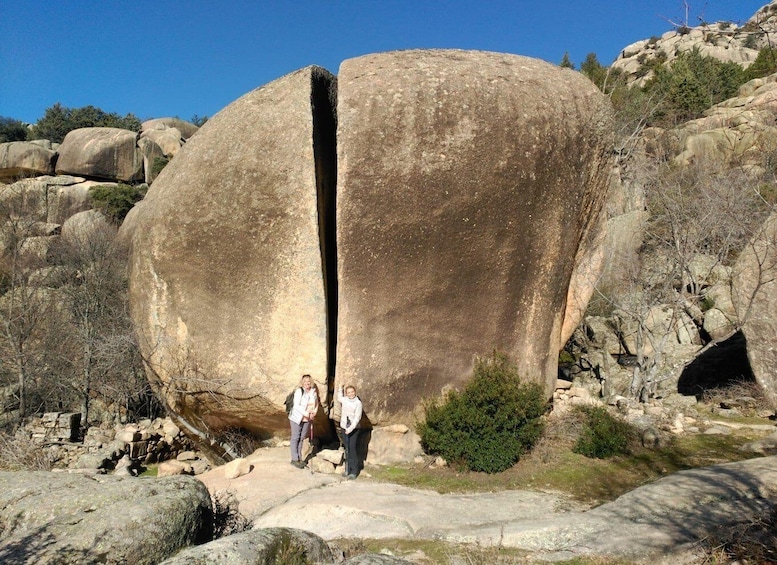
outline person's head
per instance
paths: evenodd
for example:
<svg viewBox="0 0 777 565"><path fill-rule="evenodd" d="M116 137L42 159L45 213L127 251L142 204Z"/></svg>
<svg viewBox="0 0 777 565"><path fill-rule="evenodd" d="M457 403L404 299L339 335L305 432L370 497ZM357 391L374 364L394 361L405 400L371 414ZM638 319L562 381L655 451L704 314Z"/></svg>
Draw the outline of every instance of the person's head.
<svg viewBox="0 0 777 565"><path fill-rule="evenodd" d="M356 390L354 386L350 385L348 385L344 388L346 396L351 399L355 398L356 394Z"/></svg>
<svg viewBox="0 0 777 565"><path fill-rule="evenodd" d="M312 387L313 383L311 375L307 374L306 374L301 377L300 385L303 389L308 390Z"/></svg>

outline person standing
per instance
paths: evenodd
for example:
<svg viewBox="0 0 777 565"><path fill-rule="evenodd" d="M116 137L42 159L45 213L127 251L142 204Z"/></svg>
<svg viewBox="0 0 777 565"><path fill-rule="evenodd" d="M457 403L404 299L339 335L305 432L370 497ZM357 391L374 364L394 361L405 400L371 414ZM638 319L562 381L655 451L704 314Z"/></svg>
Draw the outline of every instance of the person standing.
<svg viewBox="0 0 777 565"><path fill-rule="evenodd" d="M309 374L304 374L301 379L299 388L295 390L293 404L289 414L291 433L290 449L291 453L291 464L299 468L304 468L305 464L301 456L302 443L309 431L319 407L319 401L316 387Z"/></svg>
<svg viewBox="0 0 777 565"><path fill-rule="evenodd" d="M337 398L341 405L341 418L340 423L342 439L346 454L346 477L351 480L356 479L360 471L360 459L358 451L359 426L363 411L362 402L356 394L355 386L350 385L339 388Z"/></svg>

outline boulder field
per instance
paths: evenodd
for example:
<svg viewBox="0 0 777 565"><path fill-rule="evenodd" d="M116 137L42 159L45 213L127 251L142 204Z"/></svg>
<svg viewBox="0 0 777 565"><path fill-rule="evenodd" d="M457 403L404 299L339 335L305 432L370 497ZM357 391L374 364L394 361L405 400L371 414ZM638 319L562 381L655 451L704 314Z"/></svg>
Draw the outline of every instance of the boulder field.
<svg viewBox="0 0 777 565"><path fill-rule="evenodd" d="M522 377L542 383L550 397L556 377L558 352L578 321L590 295L589 279L595 268L612 165L611 112L607 99L583 75L522 56L458 50L427 50L375 54L344 61L337 77L316 66L299 70L248 93L211 118L166 167L121 229L131 247L130 304L151 377L173 409L196 427L219 428L235 425L258 433L286 429L283 399L304 372L312 375L328 408L335 385L355 384L373 423L413 423L423 399L462 385L471 374L474 358L500 348L517 361Z"/></svg>

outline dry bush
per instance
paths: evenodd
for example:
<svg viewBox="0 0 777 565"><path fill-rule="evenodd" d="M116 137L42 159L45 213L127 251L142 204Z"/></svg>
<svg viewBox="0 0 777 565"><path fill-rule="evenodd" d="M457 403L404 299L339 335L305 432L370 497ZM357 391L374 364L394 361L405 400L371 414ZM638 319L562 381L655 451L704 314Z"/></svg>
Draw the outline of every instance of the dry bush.
<svg viewBox="0 0 777 565"><path fill-rule="evenodd" d="M243 428L230 427L219 432L218 436L218 440L221 445L226 445L230 446L232 452L239 457L245 457L250 455L263 446L262 440Z"/></svg>
<svg viewBox="0 0 777 565"><path fill-rule="evenodd" d="M538 458L544 464L550 464L558 461L564 452L571 450L583 431L585 424L585 414L579 410L567 410L560 413L553 412L547 416L543 434L532 450L531 455Z"/></svg>
<svg viewBox="0 0 777 565"><path fill-rule="evenodd" d="M730 382L725 386L706 390L702 397L702 402L711 405L726 408L736 408L743 416L754 417L761 413L773 410L770 404L758 382L742 379Z"/></svg>
<svg viewBox="0 0 777 565"><path fill-rule="evenodd" d="M239 511L239 502L232 491L222 490L215 493L211 496L213 511L213 538L217 539L248 530L251 526L251 522Z"/></svg>
<svg viewBox="0 0 777 565"><path fill-rule="evenodd" d="M27 470L51 470L54 464L54 460L51 454L32 441L26 434L22 434L12 435L4 433L0 433L0 470L12 471Z"/></svg>
<svg viewBox="0 0 777 565"><path fill-rule="evenodd" d="M726 529L718 534L702 540L701 545L704 555L703 564L728 563L752 564L756 565L777 563L777 507L773 507L767 516L755 518L749 523Z"/></svg>

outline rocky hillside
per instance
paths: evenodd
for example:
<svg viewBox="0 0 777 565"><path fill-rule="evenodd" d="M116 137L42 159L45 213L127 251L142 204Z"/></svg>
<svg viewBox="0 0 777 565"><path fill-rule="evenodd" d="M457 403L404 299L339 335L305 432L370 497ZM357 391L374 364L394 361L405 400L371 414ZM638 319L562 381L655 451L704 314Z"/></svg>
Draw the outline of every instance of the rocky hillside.
<svg viewBox="0 0 777 565"><path fill-rule="evenodd" d="M612 64L611 68L623 71L627 75L629 84L643 85L652 75L654 66L661 63L670 63L681 53L697 49L702 55L736 63L747 68L756 58L760 49L773 45L774 33L777 29L777 2L772 1L756 12L748 21L741 25L728 21L709 23L705 22L697 26L690 26L688 22L677 22L675 29L666 32L660 37L653 37L640 40L624 48Z"/></svg>

